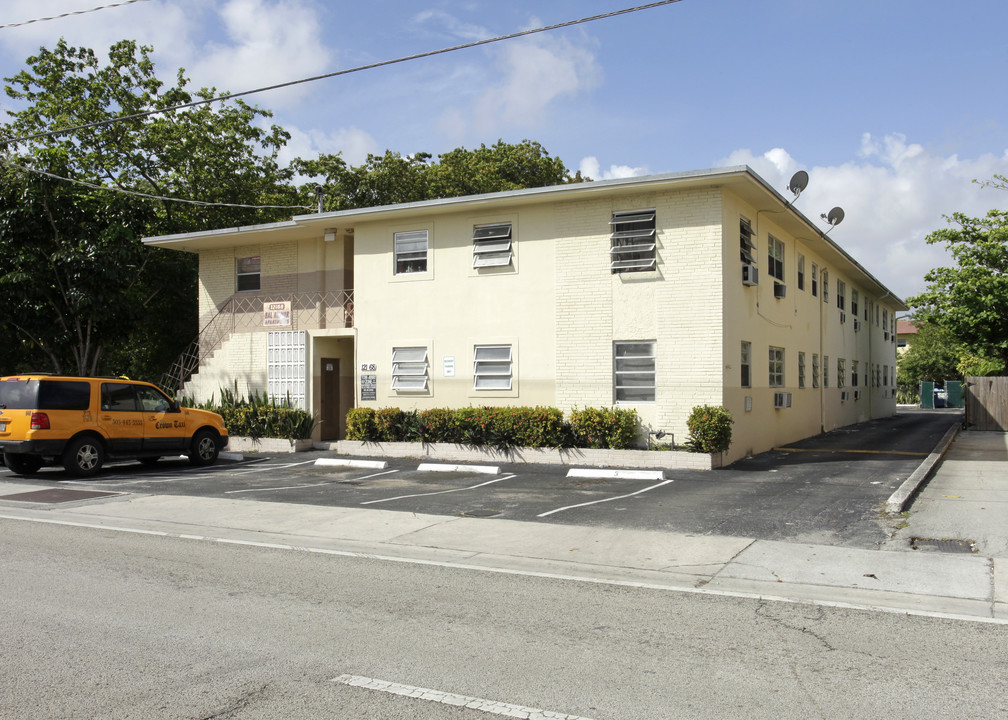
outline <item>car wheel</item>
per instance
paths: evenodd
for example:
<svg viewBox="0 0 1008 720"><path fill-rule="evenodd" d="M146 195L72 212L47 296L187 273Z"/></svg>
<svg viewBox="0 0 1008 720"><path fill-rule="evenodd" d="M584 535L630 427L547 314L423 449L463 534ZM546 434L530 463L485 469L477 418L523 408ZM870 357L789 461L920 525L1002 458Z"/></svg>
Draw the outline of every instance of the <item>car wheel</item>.
<svg viewBox="0 0 1008 720"><path fill-rule="evenodd" d="M4 455L4 464L14 473L21 475L28 475L33 474L39 470L43 463L41 458L28 455L5 454Z"/></svg>
<svg viewBox="0 0 1008 720"><path fill-rule="evenodd" d="M67 446L63 455L63 464L66 471L71 474L80 477L90 476L98 472L104 462L104 450L100 442L94 437L85 436L72 440Z"/></svg>
<svg viewBox="0 0 1008 720"><path fill-rule="evenodd" d="M217 438L215 434L208 430L201 430L193 438L189 455L190 463L195 466L204 466L213 464L216 460L218 456L219 450Z"/></svg>

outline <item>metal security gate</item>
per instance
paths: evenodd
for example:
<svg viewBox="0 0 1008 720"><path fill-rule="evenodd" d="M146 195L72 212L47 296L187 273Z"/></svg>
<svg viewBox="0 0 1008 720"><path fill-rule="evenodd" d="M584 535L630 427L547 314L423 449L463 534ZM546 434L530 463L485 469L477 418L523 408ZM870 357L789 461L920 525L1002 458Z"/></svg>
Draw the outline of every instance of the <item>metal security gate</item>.
<svg viewBox="0 0 1008 720"><path fill-rule="evenodd" d="M966 427L971 430L1008 432L1008 377L967 377L966 382Z"/></svg>
<svg viewBox="0 0 1008 720"><path fill-rule="evenodd" d="M270 331L268 335L267 377L269 398L275 402L281 403L289 400L294 407L301 409L306 408L306 331Z"/></svg>

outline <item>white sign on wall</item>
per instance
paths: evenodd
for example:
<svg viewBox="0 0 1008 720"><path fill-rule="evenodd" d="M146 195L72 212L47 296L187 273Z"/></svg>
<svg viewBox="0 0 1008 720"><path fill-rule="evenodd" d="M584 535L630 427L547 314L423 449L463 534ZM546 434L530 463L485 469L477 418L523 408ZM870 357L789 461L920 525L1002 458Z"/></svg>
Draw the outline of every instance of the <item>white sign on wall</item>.
<svg viewBox="0 0 1008 720"><path fill-rule="evenodd" d="M443 377L448 378L455 376L455 356L443 356Z"/></svg>
<svg viewBox="0 0 1008 720"><path fill-rule="evenodd" d="M282 327L291 325L291 301L284 301L282 302L263 302L263 325L266 327Z"/></svg>

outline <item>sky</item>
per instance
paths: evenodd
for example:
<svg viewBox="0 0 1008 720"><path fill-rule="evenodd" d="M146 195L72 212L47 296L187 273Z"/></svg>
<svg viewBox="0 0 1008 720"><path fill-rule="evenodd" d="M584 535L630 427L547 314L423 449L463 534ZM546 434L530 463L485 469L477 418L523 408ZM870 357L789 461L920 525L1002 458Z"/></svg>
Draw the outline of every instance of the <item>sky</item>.
<svg viewBox="0 0 1008 720"><path fill-rule="evenodd" d="M1008 4L1002 0L680 0L671 4L556 30L252 95L245 100L274 112L273 120L292 134L283 159L339 152L353 165L383 151L442 153L461 146L536 140L572 170L600 179L747 164L788 198L788 179L801 168L811 181L794 205L812 220L840 205L846 217L829 235L901 298L923 291L928 269L951 263L943 247L925 243L929 232L945 227L952 212L980 216L993 208L1008 209L1008 191L982 185L996 174L1008 174L1008 42ZM57 19L11 27L15 23L115 4L124 0L3 0L0 11L0 70L5 78L25 67L25 58L60 39L104 53L113 42L127 37L153 47L158 77L170 83L181 66L195 86L240 92L633 7L645 0L214 0L146 0Z"/></svg>

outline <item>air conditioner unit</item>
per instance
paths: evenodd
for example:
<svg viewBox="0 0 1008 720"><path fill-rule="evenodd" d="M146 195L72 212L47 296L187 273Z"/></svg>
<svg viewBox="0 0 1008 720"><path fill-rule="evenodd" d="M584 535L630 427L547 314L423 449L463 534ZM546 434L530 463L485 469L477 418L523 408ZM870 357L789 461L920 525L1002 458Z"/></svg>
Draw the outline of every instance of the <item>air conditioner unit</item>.
<svg viewBox="0 0 1008 720"><path fill-rule="evenodd" d="M840 323L842 324L846 322L846 313L841 311L840 316Z"/></svg>
<svg viewBox="0 0 1008 720"><path fill-rule="evenodd" d="M792 404L792 393L788 392L774 392L774 405L775 409L791 408Z"/></svg>
<svg viewBox="0 0 1008 720"><path fill-rule="evenodd" d="M845 390L840 392L840 398L841 402L846 402L849 398L849 392Z"/></svg>
<svg viewBox="0 0 1008 720"><path fill-rule="evenodd" d="M859 332L861 325L860 321L855 319L854 322L854 330L855 332Z"/></svg>
<svg viewBox="0 0 1008 720"><path fill-rule="evenodd" d="M775 281L774 286L774 297L780 299L786 297L786 285Z"/></svg>
<svg viewBox="0 0 1008 720"><path fill-rule="evenodd" d="M744 285L758 285L758 268L755 266L747 264L742 264L742 281Z"/></svg>

